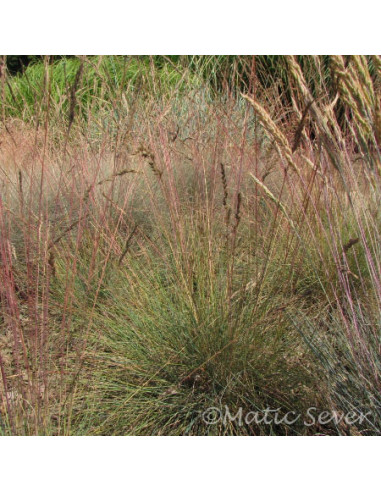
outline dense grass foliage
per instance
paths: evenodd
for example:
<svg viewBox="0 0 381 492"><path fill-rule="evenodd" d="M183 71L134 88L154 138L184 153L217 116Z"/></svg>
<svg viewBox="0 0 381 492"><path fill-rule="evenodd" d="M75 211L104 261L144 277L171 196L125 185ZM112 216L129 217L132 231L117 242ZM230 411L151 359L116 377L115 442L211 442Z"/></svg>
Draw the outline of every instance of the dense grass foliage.
<svg viewBox="0 0 381 492"><path fill-rule="evenodd" d="M1 71L2 108L0 172L0 354L1 386L0 430L4 434L99 435L372 435L381 433L380 380L381 246L380 219L381 60L378 56L282 57L109 57L48 60L29 65L23 74L12 77ZM280 419L268 421L252 416L268 409L278 410ZM211 414L227 409L232 414L252 417L210 420ZM315 416L324 411L331 416L307 426L304 421L312 409ZM302 415L293 422L283 416Z"/></svg>
<svg viewBox="0 0 381 492"><path fill-rule="evenodd" d="M102 56L90 57L64 57L52 62L48 56L43 62L35 61L28 65L25 70L8 80L4 88L3 104L6 114L20 118L31 122L48 112L50 117L64 116L72 120L74 107L81 110L81 117L85 119L90 111L95 118L101 108L118 113L118 108L113 106L124 92L142 91L146 94L153 92L162 94L175 87L181 91L181 73L173 63L160 64L158 69L155 60L148 57ZM196 76L191 80L196 85Z"/></svg>

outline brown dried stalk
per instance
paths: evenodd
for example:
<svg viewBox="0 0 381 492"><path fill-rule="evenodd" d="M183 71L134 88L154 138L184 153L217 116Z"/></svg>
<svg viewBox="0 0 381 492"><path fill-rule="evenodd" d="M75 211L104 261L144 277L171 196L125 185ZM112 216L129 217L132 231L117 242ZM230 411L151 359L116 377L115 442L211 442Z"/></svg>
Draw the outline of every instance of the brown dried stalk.
<svg viewBox="0 0 381 492"><path fill-rule="evenodd" d="M138 226L136 223L133 229L129 235L126 241L125 247L119 259L118 264L120 266L129 249L131 242L137 230Z"/></svg>

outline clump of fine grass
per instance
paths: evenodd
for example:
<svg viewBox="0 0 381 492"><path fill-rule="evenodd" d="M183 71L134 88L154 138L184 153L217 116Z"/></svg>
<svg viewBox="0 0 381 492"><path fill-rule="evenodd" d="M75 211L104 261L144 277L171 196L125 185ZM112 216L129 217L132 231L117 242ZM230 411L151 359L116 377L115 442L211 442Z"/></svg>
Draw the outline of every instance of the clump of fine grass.
<svg viewBox="0 0 381 492"><path fill-rule="evenodd" d="M105 288L95 323L102 326L100 335L88 360L97 373L95 386L76 416L79 422L88 424L90 432L105 434L171 434L290 433L303 433L303 429L289 429L285 426L271 429L255 425L242 428L205 425L201 415L208 407L228 405L232 408L263 408L282 405L285 411L296 405L302 408L313 395L305 384L312 377L298 365L303 358L308 366L308 356L303 349L297 331L292 331L279 306L281 297L264 297L258 300L255 295L255 287L246 279L255 273L247 270L247 258L237 258L232 280L234 292L231 301L227 300L230 285L225 256L225 237L214 241L212 270L205 252L207 242L190 230L187 234L192 258L187 261L184 257L172 258L173 244L160 243L160 262L154 246L150 247L137 259L130 258L121 271L120 265L110 273L110 280ZM94 415L94 407L98 407L98 416Z"/></svg>

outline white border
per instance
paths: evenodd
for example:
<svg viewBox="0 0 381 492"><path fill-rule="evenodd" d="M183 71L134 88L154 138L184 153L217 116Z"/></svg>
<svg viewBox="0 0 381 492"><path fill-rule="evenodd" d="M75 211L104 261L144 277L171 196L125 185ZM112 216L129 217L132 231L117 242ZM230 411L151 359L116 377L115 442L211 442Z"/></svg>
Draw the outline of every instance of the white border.
<svg viewBox="0 0 381 492"><path fill-rule="evenodd" d="M375 54L381 52L381 39L379 26L380 12L379 2L367 0L356 2L349 0L321 0L312 3L305 0L249 1L197 0L191 1L171 0L109 1L69 0L65 2L15 0L11 2L3 2L1 10L0 49L3 54L201 54Z"/></svg>
<svg viewBox="0 0 381 492"><path fill-rule="evenodd" d="M379 482L379 463L378 442L375 437L343 438L332 437L216 438L122 438L111 437L79 438L0 438L0 454L3 490L74 491L135 490L139 491L164 490L168 491L261 490L326 491L343 490L347 492L373 489Z"/></svg>

